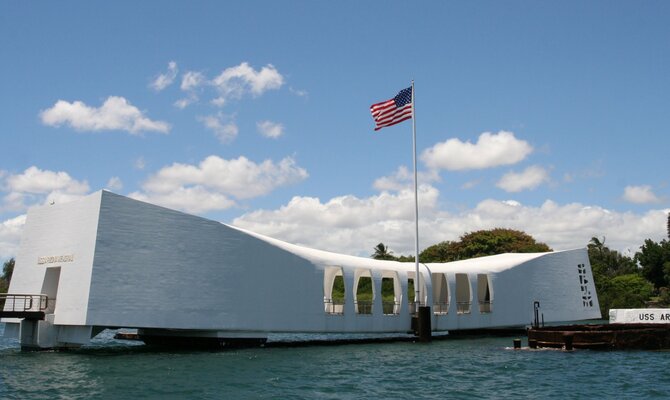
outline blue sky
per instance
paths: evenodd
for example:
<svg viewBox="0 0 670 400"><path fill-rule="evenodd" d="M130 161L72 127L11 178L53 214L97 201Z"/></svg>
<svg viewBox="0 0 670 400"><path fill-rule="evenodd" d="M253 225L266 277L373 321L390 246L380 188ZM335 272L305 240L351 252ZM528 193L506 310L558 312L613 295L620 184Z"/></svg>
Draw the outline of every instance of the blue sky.
<svg viewBox="0 0 670 400"><path fill-rule="evenodd" d="M15 256L29 206L69 201L103 189L232 224L298 244L351 254L369 255L376 244L383 241L397 254L413 254L413 208L411 188L411 122L374 132L369 105L392 97L414 79L419 161L421 248L474 230L502 227L524 230L557 250L585 246L592 236L605 237L608 246L631 253L647 238L663 239L670 198L667 150L670 146L670 5L666 2L418 2L236 2L103 2L30 3L2 1L0 5L0 134L3 152L0 170L0 257Z"/></svg>

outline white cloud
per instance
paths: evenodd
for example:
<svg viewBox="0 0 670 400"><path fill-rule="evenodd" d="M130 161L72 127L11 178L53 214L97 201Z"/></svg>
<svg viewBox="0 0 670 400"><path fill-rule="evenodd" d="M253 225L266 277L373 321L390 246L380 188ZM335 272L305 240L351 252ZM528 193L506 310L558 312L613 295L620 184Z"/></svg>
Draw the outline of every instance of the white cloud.
<svg viewBox="0 0 670 400"><path fill-rule="evenodd" d="M110 96L105 101L102 106L98 108L90 107L79 100L71 103L63 100L58 100L53 107L39 112L42 123L49 126L59 126L66 124L79 131L123 130L133 134L139 134L146 131L152 131L166 133L171 129L168 123L161 121L154 121L144 116L142 112L122 97Z"/></svg>
<svg viewBox="0 0 670 400"><path fill-rule="evenodd" d="M606 237L608 246L619 251L636 251L646 238L659 240L665 237L665 226L668 210L652 210L641 214L613 212L600 207L573 203L560 205L548 200L539 207L525 206L514 200L499 201L490 199L480 202L476 207L453 214L438 209L439 195L438 190L425 184L420 191L420 245L422 249L445 240L456 240L465 233L477 230L501 227L522 230L557 250L585 247L593 236ZM304 197L295 197L287 204L275 210L259 210L241 216L233 221L234 225L286 241L315 248L356 255L369 256L377 243L382 242L397 254L414 254L414 236L413 193L407 189L395 194L384 193L366 198L359 198L352 196L341 196L323 202L316 198Z"/></svg>
<svg viewBox="0 0 670 400"><path fill-rule="evenodd" d="M32 165L22 173L18 174L7 175L2 185L3 189L8 194L4 196L4 209L13 210L22 210L31 205L52 202L65 202L82 197L88 193L90 189L86 181L78 181L74 179L67 173L62 171L58 172L42 170Z"/></svg>
<svg viewBox="0 0 670 400"><path fill-rule="evenodd" d="M519 173L513 172L508 172L497 182L496 186L508 192L519 192L525 190L534 189L541 184L549 180L549 174L543 167L536 165L527 168L523 171Z"/></svg>
<svg viewBox="0 0 670 400"><path fill-rule="evenodd" d="M517 139L512 132L501 131L496 134L485 132L480 135L476 144L469 142L463 142L456 138L435 144L432 148L426 149L421 156L422 161L431 169L461 170L481 169L514 164L522 160L533 152L533 147L526 141Z"/></svg>
<svg viewBox="0 0 670 400"><path fill-rule="evenodd" d="M144 159L145 158L141 156L137 158L134 163L134 168L140 170L141 170L145 169L146 165L146 160Z"/></svg>
<svg viewBox="0 0 670 400"><path fill-rule="evenodd" d="M628 202L633 203L639 204L658 203L662 200L654 194L650 185L642 185L640 186L626 186L624 190L623 199Z"/></svg>
<svg viewBox="0 0 670 400"><path fill-rule="evenodd" d="M259 210L244 215L234 220L233 225L281 239L292 243L350 254L370 255L373 251L373 247L381 241L395 250L407 251L406 245L413 244L414 220L414 190L403 190L394 194L386 192L366 198L360 198L350 195L336 197L324 202L312 197L295 197L287 204L276 210ZM423 185L420 189L420 215L434 215L436 210L438 191L431 186Z"/></svg>
<svg viewBox="0 0 670 400"><path fill-rule="evenodd" d="M461 186L462 189L467 190L472 189L479 185L481 182L481 180L474 180L463 183Z"/></svg>
<svg viewBox="0 0 670 400"><path fill-rule="evenodd" d="M198 214L213 210L223 210L234 206L235 202L224 195L213 191L203 186L196 185L189 187L179 187L172 191L161 193L149 193L135 192L130 194L129 197L170 208L177 209L187 212Z"/></svg>
<svg viewBox="0 0 670 400"><path fill-rule="evenodd" d="M213 100L213 104L222 106L228 98L239 98L248 93L254 96L259 96L268 90L279 89L284 83L284 78L276 69L273 65L269 64L258 71L254 70L248 63L244 62L237 66L228 68L210 82L216 88L219 93L219 97Z"/></svg>
<svg viewBox="0 0 670 400"><path fill-rule="evenodd" d="M405 189L413 189L413 184L414 180L413 171L410 171L406 166L400 166L392 175L383 177L376 179L373 185L374 188L381 191L387 190L392 191L399 191ZM418 171L417 176L419 184L423 184L435 182L441 180L438 174L434 169L429 171Z"/></svg>
<svg viewBox="0 0 670 400"><path fill-rule="evenodd" d="M196 89L206 83L206 78L201 72L191 71L187 71L182 77L182 81L180 87L182 91L192 91Z"/></svg>
<svg viewBox="0 0 670 400"><path fill-rule="evenodd" d="M276 139L283 135L284 131L284 126L280 123L276 123L271 121L265 120L266 121L257 122L257 128L260 133L264 136L270 138Z"/></svg>
<svg viewBox="0 0 670 400"><path fill-rule="evenodd" d="M183 109L199 100L197 90L207 83L205 75L200 72L194 71L189 71L182 75L182 81L180 87L181 90L187 93L187 97L177 100L174 104L175 107Z"/></svg>
<svg viewBox="0 0 670 400"><path fill-rule="evenodd" d="M226 116L220 113L216 115L202 116L197 119L204 124L206 128L214 132L215 135L221 143L229 143L237 137L239 130L232 117Z"/></svg>
<svg viewBox="0 0 670 400"><path fill-rule="evenodd" d="M174 81L176 77L178 72L178 68L176 62L170 61L168 64L168 72L160 74L151 82L149 86L153 89L157 91L161 91L171 85Z"/></svg>
<svg viewBox="0 0 670 400"><path fill-rule="evenodd" d="M289 87L289 91L295 95L299 97L308 97L309 93L306 90L296 89L292 87Z"/></svg>
<svg viewBox="0 0 670 400"><path fill-rule="evenodd" d="M197 101L197 98L193 97L186 97L188 98L183 98L176 101L175 100L174 106L180 109L184 109L185 108L196 101Z"/></svg>
<svg viewBox="0 0 670 400"><path fill-rule="evenodd" d="M110 190L117 191L123 188L123 184L120 178L115 176L115 177L110 178L108 182L107 183L106 188Z"/></svg>
<svg viewBox="0 0 670 400"><path fill-rule="evenodd" d="M16 257L24 225L25 225L26 215L24 214L4 221L0 225L0 262L3 262L12 257Z"/></svg>
<svg viewBox="0 0 670 400"><path fill-rule="evenodd" d="M306 170L297 166L293 158L287 157L276 163L270 160L266 160L258 164L244 157L228 160L215 156L209 156L197 165L183 164L176 163L162 169L147 179L142 186L143 192L134 192L132 197L191 212L203 212L228 208L235 204L230 198L247 199L265 195L278 188L300 182L308 177Z"/></svg>

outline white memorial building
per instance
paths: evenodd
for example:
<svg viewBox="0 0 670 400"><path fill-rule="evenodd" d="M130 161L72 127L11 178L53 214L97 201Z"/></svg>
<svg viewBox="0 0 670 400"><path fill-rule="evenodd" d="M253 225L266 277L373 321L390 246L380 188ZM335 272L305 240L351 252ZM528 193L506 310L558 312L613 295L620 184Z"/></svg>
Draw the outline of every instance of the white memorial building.
<svg viewBox="0 0 670 400"><path fill-rule="evenodd" d="M403 333L410 332L415 299L408 299L408 280L415 280L415 264L370 259L305 248L213 221L117 195L101 190L78 201L32 208L28 215L4 309L5 335L20 338L23 348L77 347L88 343L90 339L106 328L135 328L145 341L168 339L228 341L241 340L263 340L270 332L357 333ZM420 303L430 308L430 327L435 331L527 326L534 319L534 304L538 302L545 323L600 318L599 306L586 249L542 253L498 255L448 263L420 264ZM367 278L371 292L362 297L358 283ZM332 289L344 286L344 295Z"/></svg>

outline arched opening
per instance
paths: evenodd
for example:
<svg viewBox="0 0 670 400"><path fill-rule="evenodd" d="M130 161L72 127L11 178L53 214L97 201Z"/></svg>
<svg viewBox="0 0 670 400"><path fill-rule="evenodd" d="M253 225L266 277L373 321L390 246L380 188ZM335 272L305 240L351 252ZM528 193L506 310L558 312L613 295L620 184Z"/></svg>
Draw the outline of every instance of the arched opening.
<svg viewBox="0 0 670 400"><path fill-rule="evenodd" d="M336 315L344 313L345 295L345 289L343 271L341 267L326 267L324 271L324 309L327 314L334 314Z"/></svg>
<svg viewBox="0 0 670 400"><path fill-rule="evenodd" d="M382 271L382 278L381 290L383 315L399 315L402 296L402 291L397 272L393 271Z"/></svg>
<svg viewBox="0 0 670 400"><path fill-rule="evenodd" d="M448 312L450 299L449 298L449 289L446 274L442 273L433 273L432 276L433 304L433 312L436 314L447 314Z"/></svg>
<svg viewBox="0 0 670 400"><path fill-rule="evenodd" d="M472 298L470 282L468 274L462 273L455 274L456 286L456 291L457 313L460 314L469 314L471 311L471 306Z"/></svg>
<svg viewBox="0 0 670 400"><path fill-rule="evenodd" d="M488 313L492 312L492 289L490 283L490 278L488 274L477 274L477 291L478 295L479 309L481 313Z"/></svg>
<svg viewBox="0 0 670 400"><path fill-rule="evenodd" d="M355 294L355 309L357 314L372 314L374 297L374 287L370 270L356 270L354 282Z"/></svg>
<svg viewBox="0 0 670 400"><path fill-rule="evenodd" d="M407 293L408 304L410 313L416 313L415 284L415 272L408 272L407 274L408 278ZM420 305L426 305L427 299L428 299L427 292L427 288L425 276L421 275L420 278Z"/></svg>

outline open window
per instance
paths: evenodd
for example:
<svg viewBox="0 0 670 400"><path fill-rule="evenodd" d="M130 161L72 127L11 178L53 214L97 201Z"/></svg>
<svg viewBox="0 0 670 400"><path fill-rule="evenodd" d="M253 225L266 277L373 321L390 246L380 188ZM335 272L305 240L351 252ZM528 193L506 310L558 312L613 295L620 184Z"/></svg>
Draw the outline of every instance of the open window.
<svg viewBox="0 0 670 400"><path fill-rule="evenodd" d="M354 280L355 295L354 299L355 305L356 314L372 314L373 310L374 292L374 287L370 270L364 269L366 270L356 270Z"/></svg>
<svg viewBox="0 0 670 400"><path fill-rule="evenodd" d="M480 313L488 313L492 312L492 290L490 282L490 276L487 274L477 274L477 291L478 295L479 309Z"/></svg>
<svg viewBox="0 0 670 400"><path fill-rule="evenodd" d="M399 315L402 296L402 291L398 275L398 273L394 271L382 271L382 278L381 290L383 315Z"/></svg>
<svg viewBox="0 0 670 400"><path fill-rule="evenodd" d="M344 275L341 267L326 267L324 271L324 309L327 314L334 314L336 315L344 313L345 295Z"/></svg>
<svg viewBox="0 0 670 400"><path fill-rule="evenodd" d="M448 312L450 300L449 297L449 289L446 274L442 273L432 273L433 306L433 310L434 314L447 314Z"/></svg>
<svg viewBox="0 0 670 400"><path fill-rule="evenodd" d="M472 297L470 281L468 274L462 273L455 273L456 289L457 314L469 314L471 311L471 307Z"/></svg>

